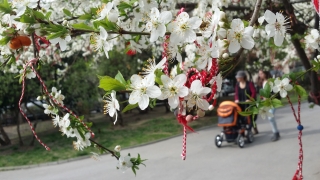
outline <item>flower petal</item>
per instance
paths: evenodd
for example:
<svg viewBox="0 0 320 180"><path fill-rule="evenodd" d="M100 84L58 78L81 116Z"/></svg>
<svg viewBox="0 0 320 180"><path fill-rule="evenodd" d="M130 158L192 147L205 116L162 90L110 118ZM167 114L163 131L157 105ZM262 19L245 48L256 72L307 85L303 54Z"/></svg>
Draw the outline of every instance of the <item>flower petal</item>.
<svg viewBox="0 0 320 180"><path fill-rule="evenodd" d="M161 95L161 91L159 87L154 85L153 86L147 87L146 94L151 98L156 98L160 96Z"/></svg>
<svg viewBox="0 0 320 180"><path fill-rule="evenodd" d="M244 25L241 19L233 19L231 23L231 29L234 31L242 31L244 29Z"/></svg>
<svg viewBox="0 0 320 180"><path fill-rule="evenodd" d="M178 95L180 97L184 97L188 95L189 93L189 89L187 87L183 86L184 87L180 87L178 90L177 96Z"/></svg>
<svg viewBox="0 0 320 180"><path fill-rule="evenodd" d="M130 95L129 100L129 104L135 104L139 102L141 98L141 92L137 90L133 91Z"/></svg>
<svg viewBox="0 0 320 180"><path fill-rule="evenodd" d="M172 13L169 11L165 11L161 12L160 16L160 20L164 23L166 24L170 22L172 19Z"/></svg>
<svg viewBox="0 0 320 180"><path fill-rule="evenodd" d="M278 31L275 32L274 40L274 44L277 46L281 46L284 40L284 38L283 34Z"/></svg>
<svg viewBox="0 0 320 180"><path fill-rule="evenodd" d="M137 87L141 86L142 80L141 76L140 76L136 74L135 74L133 75L132 75L130 79L131 81L131 86L135 88L136 87Z"/></svg>
<svg viewBox="0 0 320 180"><path fill-rule="evenodd" d="M201 18L197 17L194 17L190 18L188 23L191 28L191 29L195 29L199 28L202 22Z"/></svg>
<svg viewBox="0 0 320 180"><path fill-rule="evenodd" d="M280 95L283 99L284 98L287 96L287 91L285 90L280 90Z"/></svg>
<svg viewBox="0 0 320 180"><path fill-rule="evenodd" d="M148 95L144 94L141 96L141 98L138 103L139 106L141 110L144 110L148 107L149 103L149 99Z"/></svg>
<svg viewBox="0 0 320 180"><path fill-rule="evenodd" d="M196 103L199 108L203 110L208 110L208 108L210 105L206 100L198 98Z"/></svg>
<svg viewBox="0 0 320 180"><path fill-rule="evenodd" d="M200 80L194 80L191 85L190 90L194 92L195 92L200 88L202 87L202 84Z"/></svg>
<svg viewBox="0 0 320 180"><path fill-rule="evenodd" d="M254 41L252 37L248 36L244 36L241 41L240 43L242 47L249 50L253 48L254 46Z"/></svg>
<svg viewBox="0 0 320 180"><path fill-rule="evenodd" d="M268 24L265 26L265 30L268 36L269 37L273 37L275 34L275 29L274 25L270 24Z"/></svg>
<svg viewBox="0 0 320 180"><path fill-rule="evenodd" d="M265 14L264 15L266 21L270 24L271 24L275 23L276 19L276 15L272 12L270 10L266 10Z"/></svg>
<svg viewBox="0 0 320 180"><path fill-rule="evenodd" d="M167 76L166 75L162 75L161 77L161 81L162 81L164 87L169 87L167 86L172 85L173 81Z"/></svg>
<svg viewBox="0 0 320 180"><path fill-rule="evenodd" d="M180 87L184 85L186 83L187 79L186 75L184 74L180 74L176 76L173 80L173 82L176 87Z"/></svg>
<svg viewBox="0 0 320 180"><path fill-rule="evenodd" d="M229 45L228 49L230 53L234 53L238 51L240 48L240 43L236 40L232 40Z"/></svg>
<svg viewBox="0 0 320 180"><path fill-rule="evenodd" d="M168 103L172 109L173 109L177 107L179 103L179 98L176 94L175 96L171 97L168 98Z"/></svg>

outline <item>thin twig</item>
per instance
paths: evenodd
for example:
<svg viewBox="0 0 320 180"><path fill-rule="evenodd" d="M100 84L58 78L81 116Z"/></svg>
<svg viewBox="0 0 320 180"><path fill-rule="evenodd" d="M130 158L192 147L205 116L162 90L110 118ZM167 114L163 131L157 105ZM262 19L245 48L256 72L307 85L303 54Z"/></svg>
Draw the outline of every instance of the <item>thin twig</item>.
<svg viewBox="0 0 320 180"><path fill-rule="evenodd" d="M112 154L112 156L114 156L118 161L119 159L119 157L114 153L116 152L114 152L111 150L110 150L102 145L98 143L91 139L89 139L91 142L95 144L99 147L103 149Z"/></svg>
<svg viewBox="0 0 320 180"><path fill-rule="evenodd" d="M35 34L36 33L32 33L31 38L32 38L32 42L34 50L33 49L34 54L34 58L37 58L37 52L38 52L35 42L35 36L34 38Z"/></svg>

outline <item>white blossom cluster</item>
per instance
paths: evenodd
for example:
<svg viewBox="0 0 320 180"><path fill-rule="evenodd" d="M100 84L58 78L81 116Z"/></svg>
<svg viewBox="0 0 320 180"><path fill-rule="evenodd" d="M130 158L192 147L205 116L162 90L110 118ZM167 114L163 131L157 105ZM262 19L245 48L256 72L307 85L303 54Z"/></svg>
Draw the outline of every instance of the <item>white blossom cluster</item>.
<svg viewBox="0 0 320 180"><path fill-rule="evenodd" d="M61 95L61 90L57 91L56 87L52 87L52 90L50 94L51 95L53 99L49 99L50 104L43 104L44 109L45 107L44 113L53 117L52 122L54 127L58 126L63 135L65 135L69 138L76 138L77 140L73 142L74 149L78 150L82 150L86 147L90 146L92 142L88 141L91 136L90 132L78 132L84 130L81 128L77 128L76 126L72 126L71 123L72 121L69 113L66 113L63 117L59 116L59 112L57 106L56 108L57 103L61 105L62 106L64 105L63 101L65 97L62 93ZM36 100L48 99L44 96L40 96ZM76 123L80 124L80 121Z"/></svg>

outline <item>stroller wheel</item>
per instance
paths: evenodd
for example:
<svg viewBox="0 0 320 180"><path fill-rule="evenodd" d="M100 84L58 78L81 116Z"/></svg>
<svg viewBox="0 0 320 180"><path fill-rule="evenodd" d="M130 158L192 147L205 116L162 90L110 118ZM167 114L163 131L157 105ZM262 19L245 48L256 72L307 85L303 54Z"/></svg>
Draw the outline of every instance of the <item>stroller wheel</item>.
<svg viewBox="0 0 320 180"><path fill-rule="evenodd" d="M243 148L245 143L245 141L244 136L240 135L239 135L237 139L238 146L241 148Z"/></svg>
<svg viewBox="0 0 320 180"><path fill-rule="evenodd" d="M219 135L217 135L215 139L215 144L218 148L221 147L222 143L222 137Z"/></svg>
<svg viewBox="0 0 320 180"><path fill-rule="evenodd" d="M253 131L248 131L247 135L247 139L248 143L252 143L254 140L254 136L252 132Z"/></svg>

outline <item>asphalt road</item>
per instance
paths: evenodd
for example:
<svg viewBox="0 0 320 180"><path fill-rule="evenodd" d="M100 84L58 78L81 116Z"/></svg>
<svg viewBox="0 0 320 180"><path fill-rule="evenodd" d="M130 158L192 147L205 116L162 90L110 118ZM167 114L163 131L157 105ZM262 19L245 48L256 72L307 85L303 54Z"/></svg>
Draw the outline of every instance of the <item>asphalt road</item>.
<svg viewBox="0 0 320 180"><path fill-rule="evenodd" d="M109 155L102 156L100 160L96 161L92 159L85 159L57 165L53 165L21 170L0 172L0 180L99 180L105 179L122 180L134 179L141 180L218 180L222 179L229 180L291 180L297 167L298 155L298 145L296 123L289 107L276 110L276 116L281 135L281 139L276 142L270 142L271 134L271 127L267 120L258 119L258 127L261 133L256 136L254 143L248 144L241 150L237 145L224 143L220 149L216 148L214 142L214 137L220 132L220 128L216 127L203 130L194 133L188 134L187 149L187 157L186 161L182 161L180 156L182 143L182 136L164 141L140 147L124 150L123 154L130 152L133 156L139 153L149 161L146 161L147 167L141 167L136 176L128 169L125 174L116 169L116 160ZM304 157L303 172L305 180L320 180L320 108L309 109L307 104L303 104L301 118L304 126L303 137Z"/></svg>

